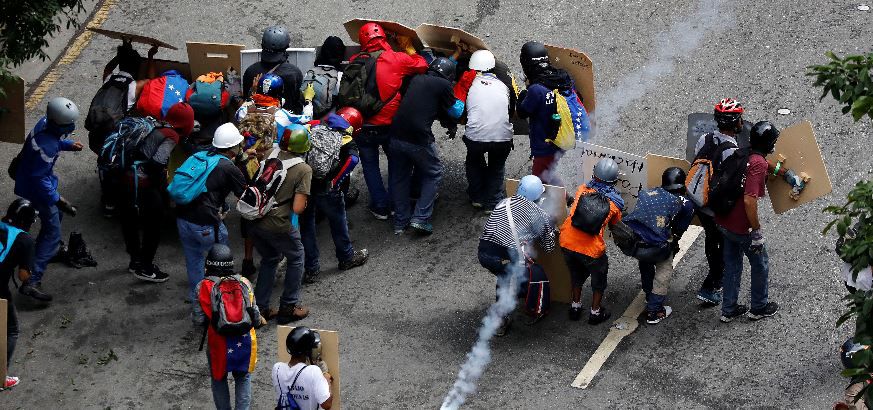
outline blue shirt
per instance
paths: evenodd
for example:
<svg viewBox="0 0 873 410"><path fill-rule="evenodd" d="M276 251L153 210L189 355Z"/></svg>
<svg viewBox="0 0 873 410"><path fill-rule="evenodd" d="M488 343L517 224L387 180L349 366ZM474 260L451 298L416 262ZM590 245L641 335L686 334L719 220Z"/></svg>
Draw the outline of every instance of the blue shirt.
<svg viewBox="0 0 873 410"><path fill-rule="evenodd" d="M649 190L645 190L640 193L636 207L631 214L624 218L624 222L638 234L642 240L651 245L658 245L668 241L672 235L681 236L688 227L694 215L694 207L693 202L688 200L683 196L678 196L667 191L660 186Z"/></svg>
<svg viewBox="0 0 873 410"><path fill-rule="evenodd" d="M549 156L561 150L553 144L546 142L547 139L553 139L557 132L557 122L553 120L553 115L557 112L555 96L553 91L540 84L532 84L527 90L525 97L519 104L518 108L519 114L523 117L529 117L529 134L532 156Z"/></svg>
<svg viewBox="0 0 873 410"><path fill-rule="evenodd" d="M65 139L73 130L74 126L62 127L49 123L44 116L37 123L26 139L20 154L14 189L15 194L38 204L50 205L55 203L61 198L57 191L58 179L52 171L61 151L72 151L74 141Z"/></svg>

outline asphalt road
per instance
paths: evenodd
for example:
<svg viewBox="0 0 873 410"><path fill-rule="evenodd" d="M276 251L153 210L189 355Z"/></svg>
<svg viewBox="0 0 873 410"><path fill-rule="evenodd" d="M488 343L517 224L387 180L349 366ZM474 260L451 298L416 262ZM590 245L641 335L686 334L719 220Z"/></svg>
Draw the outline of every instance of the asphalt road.
<svg viewBox="0 0 873 410"><path fill-rule="evenodd" d="M637 154L684 155L685 115L705 110L724 95L741 99L751 120L769 119L784 127L805 119L812 121L835 189L831 196L776 217L765 204L762 218L770 256L770 297L783 307L777 317L759 322L719 323L716 309L701 309L693 298L706 269L700 239L677 270L670 297L675 314L657 327L642 326L622 342L587 391L568 386L609 330L567 320L563 305L536 327L517 326L509 336L495 341L492 362L467 406L471 408L828 408L845 386L835 351L851 330L833 327L841 312L843 288L839 281L832 238L819 234L829 219L820 209L843 198L855 181L873 172L873 156L869 156L870 121L852 122L831 99L818 103L819 92L804 75L805 67L825 61L824 52L865 53L873 43L872 16L846 1L621 1L615 0L512 2L495 0L432 2L303 1L292 3L144 0L117 4L102 27L149 34L182 47L185 40L227 42L257 46L263 27L283 22L292 32L292 45L314 46L333 33L345 38L341 22L353 17L376 17L416 25L422 22L459 26L481 35L497 54L517 68L517 51L526 40L535 39L585 50L595 62L599 118L609 118L596 142ZM81 230L100 266L80 271L52 264L43 284L56 298L48 308L17 300L23 331L10 369L23 384L0 395L0 408L209 408L211 401L205 354L197 351L198 337L189 324L183 259L172 220L167 219L158 264L172 275L169 282L159 285L140 283L129 274L119 226L99 215L93 153L65 153L56 165L63 195L80 207L80 216L64 220L64 231ZM340 331L343 400L346 408L434 408L440 405L475 337L481 316L493 298L493 278L476 263L475 247L485 216L470 209L464 196L463 144L459 140L439 142L446 168L434 224L437 233L423 240L392 236L390 224L372 219L361 204L350 210L352 240L372 253L368 265L348 272L337 271L326 226L320 229L324 275L319 283L304 287L303 299L313 312L302 324ZM60 68L60 77L48 95L65 95L86 108L116 43L96 36L75 61ZM635 264L612 249L607 306L622 312L640 289ZM269 371L276 358L275 327L259 332L260 356L253 383L255 408L274 407ZM519 135L506 170L509 177L521 177L529 170L527 137ZM20 147L0 143L0 161L7 163ZM0 191L7 204L13 197L11 180L0 177ZM162 58L186 59L183 50L159 54ZM574 153L563 160L567 174L573 175ZM42 113L29 111L27 124L30 128ZM786 117L775 114L782 107L792 110ZM238 230L237 218L231 217L231 233Z"/></svg>

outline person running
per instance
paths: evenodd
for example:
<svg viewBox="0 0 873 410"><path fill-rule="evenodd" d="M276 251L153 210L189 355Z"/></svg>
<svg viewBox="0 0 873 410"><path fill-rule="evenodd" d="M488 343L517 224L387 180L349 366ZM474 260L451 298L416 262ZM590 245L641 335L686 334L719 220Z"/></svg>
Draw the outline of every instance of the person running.
<svg viewBox="0 0 873 410"><path fill-rule="evenodd" d="M38 212L29 200L18 198L11 203L6 214L0 222L0 284L0 299L7 300L6 335L6 377L0 390L9 389L16 386L21 382L19 377L10 376L8 372L20 332L18 318L12 293L7 285L16 276L22 283L26 283L32 273L34 264L34 241L29 232L37 217Z"/></svg>
<svg viewBox="0 0 873 410"><path fill-rule="evenodd" d="M673 274L673 256L678 248L678 242L690 224L694 216L694 204L685 197L685 171L677 167L670 167L663 172L661 186L642 191L639 195L634 211L624 218L623 222L635 232L639 239L635 257L639 260L642 288L646 295L647 324L658 324L672 313L672 308L664 304Z"/></svg>
<svg viewBox="0 0 873 410"><path fill-rule="evenodd" d="M19 289L20 293L42 302L50 302L53 297L42 289L42 279L49 262L59 251L61 242L61 232L62 212L72 216L76 215L77 209L58 193L59 179L54 173L54 167L62 151L82 151L83 143L69 138L75 129L79 111L75 103L63 97L55 97L48 102L45 116L39 120L27 137L13 167L15 171L15 194L30 201L32 205L38 212L40 220L40 230L36 239L33 269L29 278Z"/></svg>
<svg viewBox="0 0 873 410"><path fill-rule="evenodd" d="M510 269L527 256L519 247L537 243L544 252L551 252L556 246L556 230L551 217L536 204L546 190L537 176L527 175L520 180L516 194L504 200L497 205L485 223L478 247L478 259L481 265L497 277L497 301L500 297L501 289L512 284L512 275L517 274ZM507 333L511 325L511 314L502 319L500 326L495 334L500 337ZM519 293L523 288L523 279L517 282Z"/></svg>
<svg viewBox="0 0 873 410"><path fill-rule="evenodd" d="M614 225L621 221L621 212L624 207L624 202L614 187L618 179L618 166L612 159L604 158L595 165L592 179L586 184L579 187L568 216L560 228L560 243L566 263L571 275L572 283L571 305L569 311L569 318L573 321L580 320L582 313L581 292L586 280L591 276L592 299L588 323L592 325L600 324L610 318L611 314L601 302L607 286L608 260L603 234L606 225ZM608 198L608 211L604 213L604 220L595 222L600 224L600 229L592 234L576 227L573 220L583 196L593 195L597 193Z"/></svg>
<svg viewBox="0 0 873 410"><path fill-rule="evenodd" d="M455 63L447 58L440 57L433 60L426 74L416 75L410 80L390 129L389 158L389 180L395 213L394 222L394 234L400 234L409 227L419 235L430 235L433 231L431 220L439 185L442 178L443 166L439 158L437 147L432 130L433 123L438 117L443 124L451 124L461 116L464 105L455 99L452 88L452 81L455 75ZM414 202L414 207L410 205L410 194L413 182L413 175L419 176L420 195Z"/></svg>
<svg viewBox="0 0 873 410"><path fill-rule="evenodd" d="M274 74L282 78L284 83L282 107L294 113L302 114L303 105L300 93L300 87L302 83L303 75L299 68L287 61L288 57L288 49L290 45L290 37L285 27L273 25L265 29L262 36L260 60L247 68L243 75L242 82L244 98L250 96L253 89L259 88L258 78L268 73Z"/></svg>
<svg viewBox="0 0 873 410"><path fill-rule="evenodd" d="M276 409L287 410L295 409L306 410L331 409L332 405L331 387L333 380L325 363L321 358L321 348L320 335L310 328L301 326L293 328L286 338L285 347L291 357L288 362L278 362L273 366L272 375L273 386L276 393Z"/></svg>

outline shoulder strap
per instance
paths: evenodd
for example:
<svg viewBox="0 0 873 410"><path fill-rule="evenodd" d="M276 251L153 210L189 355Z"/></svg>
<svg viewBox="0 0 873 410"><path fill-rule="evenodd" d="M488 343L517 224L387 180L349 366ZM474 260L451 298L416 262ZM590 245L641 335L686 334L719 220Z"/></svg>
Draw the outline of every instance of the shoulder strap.
<svg viewBox="0 0 873 410"><path fill-rule="evenodd" d="M301 157L294 157L292 158L287 160L283 160L282 162L283 166L286 170L291 168L294 166L304 162L303 158Z"/></svg>
<svg viewBox="0 0 873 410"><path fill-rule="evenodd" d="M513 238L515 242L516 248L520 254L524 253L517 230L511 208L512 198L511 197L504 200L507 213L507 217L510 228ZM521 260L521 258L518 259Z"/></svg>

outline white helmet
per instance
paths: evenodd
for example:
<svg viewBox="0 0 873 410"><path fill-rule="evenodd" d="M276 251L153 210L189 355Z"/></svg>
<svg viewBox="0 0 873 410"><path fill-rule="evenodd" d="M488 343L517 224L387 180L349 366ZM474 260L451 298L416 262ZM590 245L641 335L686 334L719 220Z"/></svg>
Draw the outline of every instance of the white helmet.
<svg viewBox="0 0 873 410"><path fill-rule="evenodd" d="M225 123L217 128L214 134L212 145L217 148L222 149L232 148L240 144L244 139L244 138L235 125L231 123Z"/></svg>
<svg viewBox="0 0 873 410"><path fill-rule="evenodd" d="M481 71L486 71L490 70L494 68L496 63L493 53L487 50L479 50L474 52L471 56L469 63L469 68L474 70Z"/></svg>
<svg viewBox="0 0 873 410"><path fill-rule="evenodd" d="M75 103L66 98L60 97L56 97L49 101L47 105L46 116L48 120L57 125L67 125L74 124L79 116L79 111Z"/></svg>

